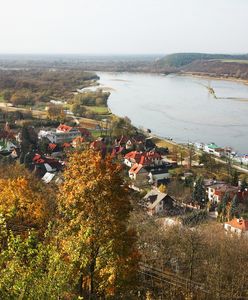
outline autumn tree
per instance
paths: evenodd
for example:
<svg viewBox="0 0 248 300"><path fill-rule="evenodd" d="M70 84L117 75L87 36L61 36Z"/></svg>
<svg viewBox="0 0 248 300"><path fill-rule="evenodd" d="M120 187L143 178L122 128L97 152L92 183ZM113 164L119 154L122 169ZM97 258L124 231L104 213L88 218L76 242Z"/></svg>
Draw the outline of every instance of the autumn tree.
<svg viewBox="0 0 248 300"><path fill-rule="evenodd" d="M53 120L64 121L66 117L63 107L64 106L58 105L50 105L48 108L47 112L48 116L48 118Z"/></svg>
<svg viewBox="0 0 248 300"><path fill-rule="evenodd" d="M7 227L17 234L26 234L31 228L41 233L44 232L48 223L52 218L55 212L54 189L47 186L34 177L23 168L19 166L5 166L4 174L0 172L0 212L6 220Z"/></svg>
<svg viewBox="0 0 248 300"><path fill-rule="evenodd" d="M61 192L59 198L59 209L61 216L61 223L63 228L60 233L61 247L65 257L75 266L75 270L74 277L76 281L75 286L80 296L87 297L87 299L97 299L107 297L123 298L124 290L127 294L132 292L132 286L135 282L138 254L135 248L135 232L127 227L128 220L131 209L129 193L127 188L123 182L122 170L120 165L113 163L109 157L103 160L100 154L90 150L82 152L76 152L70 157L68 167L64 174L65 182L61 188Z"/></svg>

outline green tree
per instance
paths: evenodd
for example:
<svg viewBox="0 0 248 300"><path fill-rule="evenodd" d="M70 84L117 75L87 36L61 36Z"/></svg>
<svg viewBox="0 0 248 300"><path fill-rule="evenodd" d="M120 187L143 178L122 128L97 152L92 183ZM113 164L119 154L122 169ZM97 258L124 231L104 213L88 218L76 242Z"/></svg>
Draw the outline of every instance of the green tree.
<svg viewBox="0 0 248 300"><path fill-rule="evenodd" d="M237 194L235 194L231 202L230 207L229 219L233 219L236 216L238 216L238 198Z"/></svg>
<svg viewBox="0 0 248 300"><path fill-rule="evenodd" d="M207 199L206 194L205 188L204 186L203 177L198 177L195 182L192 195L193 201L197 202L201 207L204 207L206 204Z"/></svg>
<svg viewBox="0 0 248 300"><path fill-rule="evenodd" d="M228 205L230 198L230 196L228 192L226 192L223 197L222 201L219 204L217 209L218 213L218 217L219 221L224 222L227 220L228 209Z"/></svg>
<svg viewBox="0 0 248 300"><path fill-rule="evenodd" d="M236 169L233 169L231 172L230 177L230 181L231 185L236 186L238 185L238 182L239 178L238 173Z"/></svg>
<svg viewBox="0 0 248 300"><path fill-rule="evenodd" d="M85 107L77 103L76 103L72 105L72 111L74 115L78 116L82 116L84 115L86 111Z"/></svg>
<svg viewBox="0 0 248 300"><path fill-rule="evenodd" d="M244 190L248 188L247 178L245 175L242 179L241 184L241 191L246 191Z"/></svg>
<svg viewBox="0 0 248 300"><path fill-rule="evenodd" d="M47 242L40 242L37 235L34 231L30 231L25 238L13 234L12 231L8 230L4 219L0 217L0 299L25 299L29 300L36 299L65 299L66 295L69 299L75 298L75 295L69 294L70 288L68 274L71 274L70 270L70 266L66 265L56 248Z"/></svg>

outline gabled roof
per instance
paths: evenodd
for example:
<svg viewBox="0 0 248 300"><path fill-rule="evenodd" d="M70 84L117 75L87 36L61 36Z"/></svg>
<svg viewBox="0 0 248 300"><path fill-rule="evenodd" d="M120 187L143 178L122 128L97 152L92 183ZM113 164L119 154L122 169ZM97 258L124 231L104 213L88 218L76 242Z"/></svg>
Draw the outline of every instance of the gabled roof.
<svg viewBox="0 0 248 300"><path fill-rule="evenodd" d="M57 131L65 132L69 132L70 131L74 128L73 127L65 125L66 124L60 124L57 129Z"/></svg>
<svg viewBox="0 0 248 300"><path fill-rule="evenodd" d="M221 148L214 143L211 143L207 145L208 148L213 149L217 149Z"/></svg>
<svg viewBox="0 0 248 300"><path fill-rule="evenodd" d="M231 225L233 227L239 229L243 231L248 231L248 220L240 219L236 219L236 218L228 222L225 222L225 224Z"/></svg>
<svg viewBox="0 0 248 300"><path fill-rule="evenodd" d="M149 168L145 167L145 169L153 175L166 174L168 174L168 168Z"/></svg>
<svg viewBox="0 0 248 300"><path fill-rule="evenodd" d="M71 147L71 144L69 143L65 143L61 146L64 148L68 148Z"/></svg>
<svg viewBox="0 0 248 300"><path fill-rule="evenodd" d="M72 142L73 143L80 143L78 144L85 142L85 139L83 137L79 136L75 138L74 138Z"/></svg>
<svg viewBox="0 0 248 300"><path fill-rule="evenodd" d="M54 150L57 146L57 144L51 143L49 143L48 147L50 150Z"/></svg>
<svg viewBox="0 0 248 300"><path fill-rule="evenodd" d="M35 162L40 159L41 159L41 155L36 153L32 160Z"/></svg>
<svg viewBox="0 0 248 300"><path fill-rule="evenodd" d="M131 151L125 155L125 159L132 160L133 160L137 163L144 165L148 165L151 164L154 159L161 159L161 155L158 153L154 151L145 152Z"/></svg>
<svg viewBox="0 0 248 300"><path fill-rule="evenodd" d="M143 199L147 202L147 205L146 205L148 209L153 209L164 199L168 196L169 197L167 193L162 193L158 190L156 189L154 189L147 193Z"/></svg>
<svg viewBox="0 0 248 300"><path fill-rule="evenodd" d="M127 159L136 159L134 160L139 159L139 161L141 157L141 153L137 151L132 151L128 153L125 155L126 160Z"/></svg>
<svg viewBox="0 0 248 300"><path fill-rule="evenodd" d="M52 173L46 172L44 176L43 175L42 180L46 183L50 183L54 177L55 175L55 173Z"/></svg>
<svg viewBox="0 0 248 300"><path fill-rule="evenodd" d="M129 173L131 173L138 174L143 167L143 165L139 164L136 163L136 165L135 163L129 171Z"/></svg>

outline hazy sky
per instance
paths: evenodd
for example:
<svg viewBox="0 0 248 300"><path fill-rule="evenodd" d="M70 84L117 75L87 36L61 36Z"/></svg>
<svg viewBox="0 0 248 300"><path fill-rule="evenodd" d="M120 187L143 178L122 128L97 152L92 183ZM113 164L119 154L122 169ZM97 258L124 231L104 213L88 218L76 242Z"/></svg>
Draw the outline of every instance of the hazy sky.
<svg viewBox="0 0 248 300"><path fill-rule="evenodd" d="M0 53L66 53L99 54L139 54L183 52L211 52L248 53L248 0L0 0Z"/></svg>

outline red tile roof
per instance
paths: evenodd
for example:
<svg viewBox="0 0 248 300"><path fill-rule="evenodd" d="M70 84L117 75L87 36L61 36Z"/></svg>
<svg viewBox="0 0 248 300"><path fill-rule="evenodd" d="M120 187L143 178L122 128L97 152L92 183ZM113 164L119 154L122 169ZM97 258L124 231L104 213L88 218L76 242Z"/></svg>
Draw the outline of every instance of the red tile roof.
<svg viewBox="0 0 248 300"><path fill-rule="evenodd" d="M131 159L140 160L142 153L141 153L137 151L132 151L128 153L125 155L126 160L127 159Z"/></svg>
<svg viewBox="0 0 248 300"><path fill-rule="evenodd" d="M58 130L63 132L67 132L71 131L73 127L65 125L66 124L60 124L57 129Z"/></svg>
<svg viewBox="0 0 248 300"><path fill-rule="evenodd" d="M41 155L39 154L35 154L34 158L33 156L33 161L36 161L40 159L41 157Z"/></svg>
<svg viewBox="0 0 248 300"><path fill-rule="evenodd" d="M68 148L72 146L71 145L70 143L64 143L63 146L64 148Z"/></svg>
<svg viewBox="0 0 248 300"><path fill-rule="evenodd" d="M125 158L129 160L133 160L137 163L144 165L148 165L152 163L154 159L161 159L161 155L158 153L153 151L147 152L142 153L142 152L135 151L131 151L125 155Z"/></svg>
<svg viewBox="0 0 248 300"><path fill-rule="evenodd" d="M139 164L136 163L136 165L135 163L129 171L129 173L133 173L138 174L139 172L143 167L143 165Z"/></svg>
<svg viewBox="0 0 248 300"><path fill-rule="evenodd" d="M53 143L49 143L48 148L52 150L54 150L57 146L57 145Z"/></svg>
<svg viewBox="0 0 248 300"><path fill-rule="evenodd" d="M236 218L228 222L225 223L228 224L235 228L239 229L243 231L248 231L248 220L238 219L236 219Z"/></svg>

